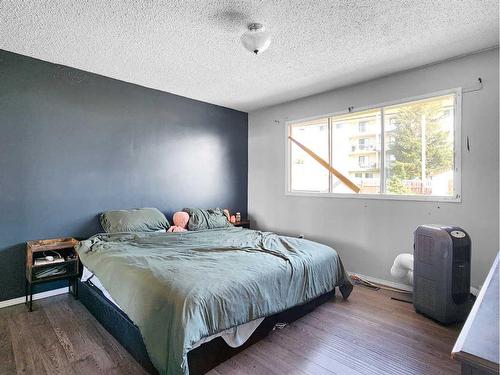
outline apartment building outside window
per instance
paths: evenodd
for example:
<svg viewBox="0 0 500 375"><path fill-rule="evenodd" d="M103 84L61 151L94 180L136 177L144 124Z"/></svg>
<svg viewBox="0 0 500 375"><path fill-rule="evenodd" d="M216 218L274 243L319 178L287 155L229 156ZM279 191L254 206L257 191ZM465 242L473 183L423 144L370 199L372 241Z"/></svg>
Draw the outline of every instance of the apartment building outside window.
<svg viewBox="0 0 500 375"><path fill-rule="evenodd" d="M460 115L460 89L455 89L443 94L431 95L413 100L405 100L351 113L326 116L306 121L289 122L287 128L287 136L297 140L318 155L337 171L359 187L359 192L355 193L352 189L320 164L288 138L287 157L287 193L314 194L319 193L330 196L342 196L383 197L391 199L460 200Z"/></svg>

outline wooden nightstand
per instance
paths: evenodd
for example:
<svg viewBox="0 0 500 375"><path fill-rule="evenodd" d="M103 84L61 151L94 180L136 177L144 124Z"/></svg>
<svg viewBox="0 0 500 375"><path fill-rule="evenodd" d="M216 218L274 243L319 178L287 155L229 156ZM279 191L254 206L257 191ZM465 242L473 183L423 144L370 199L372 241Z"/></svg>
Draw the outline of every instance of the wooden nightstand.
<svg viewBox="0 0 500 375"><path fill-rule="evenodd" d="M66 238L61 238L42 240L28 241L26 248L26 283L25 287L26 297L26 303L29 307L29 311L32 311L32 307L33 285L45 282L56 280L67 279L69 291L77 299L77 279L79 272L79 260L78 255L74 248L79 241L71 237ZM55 260L49 261L44 258L51 255Z"/></svg>
<svg viewBox="0 0 500 375"><path fill-rule="evenodd" d="M250 220L246 219L248 220L241 220L237 222L231 223L235 226L238 227L242 227L248 229L250 229Z"/></svg>

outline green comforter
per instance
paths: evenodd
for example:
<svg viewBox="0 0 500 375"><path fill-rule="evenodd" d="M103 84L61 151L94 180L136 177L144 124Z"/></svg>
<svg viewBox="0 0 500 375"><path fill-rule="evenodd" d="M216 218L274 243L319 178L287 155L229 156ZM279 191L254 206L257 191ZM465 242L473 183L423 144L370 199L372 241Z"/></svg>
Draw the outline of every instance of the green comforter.
<svg viewBox="0 0 500 375"><path fill-rule="evenodd" d="M202 338L261 317L265 317L306 302L339 286L346 299L352 288L336 251L329 247L308 240L279 236L273 233L248 230L239 228L228 228L193 232L171 233L124 233L100 234L81 242L77 249L82 263L96 275L119 306L139 328L152 361L161 374L188 374L187 353L194 344Z"/></svg>

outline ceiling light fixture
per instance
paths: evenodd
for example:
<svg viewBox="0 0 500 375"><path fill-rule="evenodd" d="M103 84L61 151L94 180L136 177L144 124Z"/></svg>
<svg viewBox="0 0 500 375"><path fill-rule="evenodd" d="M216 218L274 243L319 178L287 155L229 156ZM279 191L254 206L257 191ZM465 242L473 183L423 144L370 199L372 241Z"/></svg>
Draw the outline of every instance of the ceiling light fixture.
<svg viewBox="0 0 500 375"><path fill-rule="evenodd" d="M248 25L248 29L241 37L241 41L244 47L249 51L257 55L265 51L269 46L271 42L271 38L269 33L265 29L264 25L257 23L253 23Z"/></svg>

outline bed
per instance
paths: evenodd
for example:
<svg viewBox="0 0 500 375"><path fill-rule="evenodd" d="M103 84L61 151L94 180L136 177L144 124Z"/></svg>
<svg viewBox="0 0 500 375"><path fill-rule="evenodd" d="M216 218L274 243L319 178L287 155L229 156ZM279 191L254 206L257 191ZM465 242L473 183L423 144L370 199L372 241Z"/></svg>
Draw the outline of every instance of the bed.
<svg viewBox="0 0 500 375"><path fill-rule="evenodd" d="M270 331L276 322L292 320L333 295L337 286L346 299L352 288L337 253L329 247L308 240L279 236L273 233L237 228L226 228L182 233L116 233L100 234L81 242L77 250L86 269L80 288L82 301L101 322L109 320L107 328L116 336L131 336L118 339L147 370L164 374L186 374L201 373L245 347ZM226 344L227 335L235 337L238 348L231 348ZM207 356L207 349L212 355Z"/></svg>

